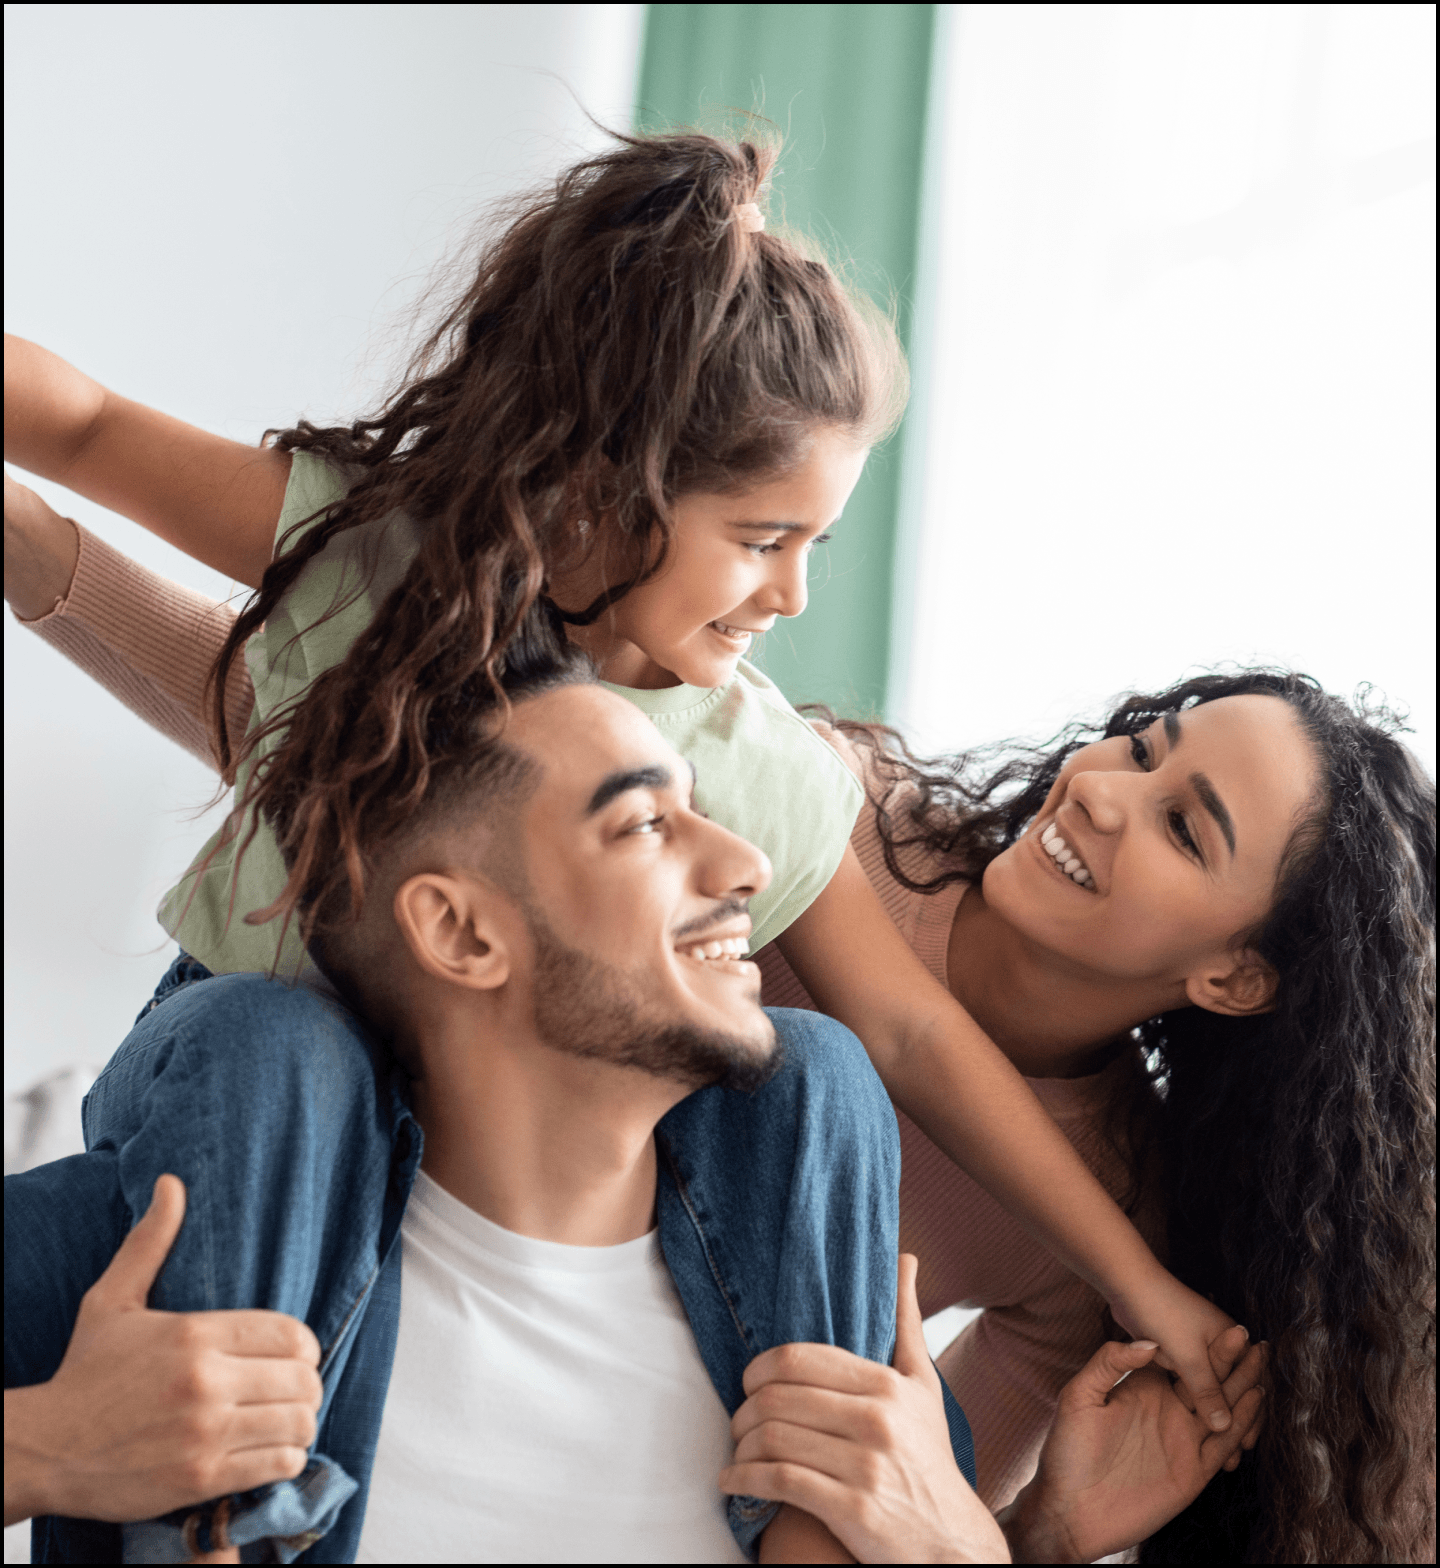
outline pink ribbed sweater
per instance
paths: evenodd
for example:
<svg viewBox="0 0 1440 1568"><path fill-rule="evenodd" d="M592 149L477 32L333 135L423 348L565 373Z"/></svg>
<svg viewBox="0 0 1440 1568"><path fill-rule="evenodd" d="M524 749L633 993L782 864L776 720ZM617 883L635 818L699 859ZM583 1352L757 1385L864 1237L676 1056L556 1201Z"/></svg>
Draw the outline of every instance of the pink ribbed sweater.
<svg viewBox="0 0 1440 1568"><path fill-rule="evenodd" d="M1061 1387L1103 1340L1101 1298L1055 1260L901 1114L902 1162L900 1209L902 1247L920 1257L920 1305L926 1316L956 1302L987 1309L939 1358L940 1366L975 1430L980 1495L993 1507L1004 1505L1030 1476ZM234 611L135 564L81 527L79 560L70 590L50 613L26 624L152 726L213 767L203 692L209 671L234 620ZM917 895L896 881L885 866L872 808L864 808L851 840L889 915L928 968L944 985L949 932L965 885L957 884L934 896ZM1101 1131L1105 1109L1122 1063L1090 1078L1027 1080L1093 1171L1116 1194L1124 1187L1125 1173ZM773 944L759 955L767 1005L814 1006ZM226 712L232 735L244 733L254 703L244 661L237 661L226 687ZM1154 1244L1158 1229L1152 1216L1140 1226ZM842 752L859 772L859 759L841 742Z"/></svg>
<svg viewBox="0 0 1440 1568"><path fill-rule="evenodd" d="M922 1315L958 1304L987 1309L937 1358L940 1369L967 1414L974 1434L980 1496L994 1508L1005 1505L1031 1476L1061 1388L1103 1342L1105 1304L1099 1295L1051 1256L995 1200L952 1163L903 1113L897 1112L901 1139L900 1240L919 1260L918 1290ZM889 916L931 973L948 989L947 952L952 924L966 885L958 882L933 895L916 894L897 881L886 866L873 806L866 804L852 834L852 845ZM1124 1080L1128 1065L1119 1059L1096 1076L1025 1080L1092 1170L1117 1199L1127 1190L1129 1174L1104 1133L1109 1100ZM766 1006L815 1006L773 943L759 954ZM935 873L921 852L911 849L900 858L904 871L918 881ZM1154 1248L1164 1233L1157 1212L1138 1215L1138 1226ZM854 748L832 732L829 737L857 772L864 772Z"/></svg>

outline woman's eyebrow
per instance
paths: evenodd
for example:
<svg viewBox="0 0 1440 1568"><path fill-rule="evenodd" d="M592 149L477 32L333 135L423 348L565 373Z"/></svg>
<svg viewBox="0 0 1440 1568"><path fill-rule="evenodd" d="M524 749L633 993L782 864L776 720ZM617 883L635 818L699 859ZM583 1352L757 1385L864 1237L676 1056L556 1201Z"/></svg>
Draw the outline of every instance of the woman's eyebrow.
<svg viewBox="0 0 1440 1568"><path fill-rule="evenodd" d="M812 525L791 521L735 521L732 526L744 529L769 532L782 531L803 531Z"/></svg>
<svg viewBox="0 0 1440 1568"><path fill-rule="evenodd" d="M1236 838L1232 817L1207 775L1197 772L1190 775L1190 782L1201 804L1219 826L1233 859L1236 847Z"/></svg>

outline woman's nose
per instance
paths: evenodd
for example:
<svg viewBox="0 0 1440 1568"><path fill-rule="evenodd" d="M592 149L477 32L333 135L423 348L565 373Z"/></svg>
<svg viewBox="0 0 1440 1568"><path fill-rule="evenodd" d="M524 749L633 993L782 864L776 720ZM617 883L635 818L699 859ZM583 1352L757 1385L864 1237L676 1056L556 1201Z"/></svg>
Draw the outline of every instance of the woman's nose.
<svg viewBox="0 0 1440 1568"><path fill-rule="evenodd" d="M1096 770L1077 773L1070 781L1066 793L1068 799L1082 808L1096 831L1105 834L1118 833L1124 825L1129 795L1134 784L1143 781L1143 775Z"/></svg>

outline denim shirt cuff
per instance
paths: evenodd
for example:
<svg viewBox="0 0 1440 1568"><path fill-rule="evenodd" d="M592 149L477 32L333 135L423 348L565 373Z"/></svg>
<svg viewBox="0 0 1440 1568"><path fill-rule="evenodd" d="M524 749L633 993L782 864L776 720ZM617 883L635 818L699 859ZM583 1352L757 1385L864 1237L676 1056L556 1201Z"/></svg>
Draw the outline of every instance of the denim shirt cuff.
<svg viewBox="0 0 1440 1568"><path fill-rule="evenodd" d="M130 1563L183 1563L209 1551L268 1543L267 1560L289 1563L331 1531L345 1502L357 1491L357 1484L336 1462L316 1453L298 1478L217 1499L195 1508L178 1509L158 1519L123 1525L123 1561Z"/></svg>
<svg viewBox="0 0 1440 1568"><path fill-rule="evenodd" d="M735 1540L751 1562L758 1562L759 1537L780 1511L780 1503L745 1495L732 1495L727 1502L727 1518Z"/></svg>

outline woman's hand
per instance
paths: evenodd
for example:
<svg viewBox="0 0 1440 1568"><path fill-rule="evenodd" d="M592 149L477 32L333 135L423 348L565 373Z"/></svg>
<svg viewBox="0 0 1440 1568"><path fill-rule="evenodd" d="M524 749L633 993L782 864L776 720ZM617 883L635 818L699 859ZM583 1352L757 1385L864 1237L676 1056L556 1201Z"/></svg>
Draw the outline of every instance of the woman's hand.
<svg viewBox="0 0 1440 1568"><path fill-rule="evenodd" d="M1137 1339L1156 1341L1159 1347L1154 1359L1156 1365L1180 1377L1196 1414L1216 1433L1229 1430L1232 1414L1222 1387L1245 1341L1223 1338L1237 1327L1230 1316L1164 1270L1156 1268L1139 1285L1111 1298L1111 1312L1120 1326ZM1226 1358L1223 1346L1232 1344L1237 1348Z"/></svg>
<svg viewBox="0 0 1440 1568"><path fill-rule="evenodd" d="M732 1464L720 1473L721 1490L785 1502L817 1518L861 1562L955 1561L989 1563L1008 1561L1007 1545L994 1518L969 1485L954 1460L938 1375L926 1350L915 1291L916 1259L900 1255L896 1347L889 1369L836 1347L814 1344L785 1345L763 1353L747 1366L744 1383L748 1398L731 1421L737 1447Z"/></svg>
<svg viewBox="0 0 1440 1568"><path fill-rule="evenodd" d="M1143 1541L1192 1502L1221 1468L1233 1468L1258 1435L1265 1353L1263 1346L1246 1347L1238 1326L1220 1343L1219 1353L1244 1352L1222 1387L1235 1419L1225 1433L1216 1433L1190 1409L1166 1376L1153 1365L1156 1348L1152 1342L1106 1343L1061 1392L1055 1422L1043 1448L1036 1476L999 1518L1018 1561L1090 1562Z"/></svg>
<svg viewBox="0 0 1440 1568"><path fill-rule="evenodd" d="M21 619L34 620L49 613L68 592L79 556L79 539L75 524L57 513L33 491L15 481L7 471L4 482L4 596Z"/></svg>

